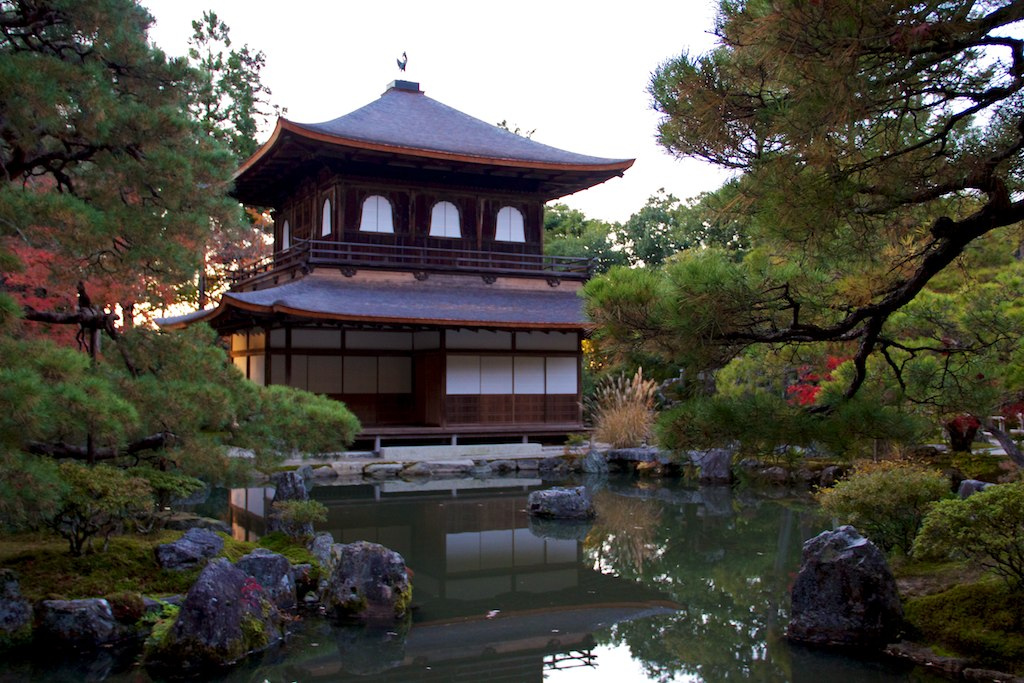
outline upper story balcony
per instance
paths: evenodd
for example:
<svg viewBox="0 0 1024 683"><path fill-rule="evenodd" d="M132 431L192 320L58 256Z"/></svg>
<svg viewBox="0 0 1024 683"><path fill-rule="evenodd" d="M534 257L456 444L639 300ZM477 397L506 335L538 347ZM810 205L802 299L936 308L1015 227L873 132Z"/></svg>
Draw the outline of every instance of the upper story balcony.
<svg viewBox="0 0 1024 683"><path fill-rule="evenodd" d="M275 279L298 272L309 272L317 268L352 269L397 270L430 273L476 274L483 276L529 277L585 281L591 274L591 259L504 251L488 251L449 249L409 244L392 244L344 242L320 240L294 240L292 247L242 267L230 276L233 289L247 289L269 279Z"/></svg>

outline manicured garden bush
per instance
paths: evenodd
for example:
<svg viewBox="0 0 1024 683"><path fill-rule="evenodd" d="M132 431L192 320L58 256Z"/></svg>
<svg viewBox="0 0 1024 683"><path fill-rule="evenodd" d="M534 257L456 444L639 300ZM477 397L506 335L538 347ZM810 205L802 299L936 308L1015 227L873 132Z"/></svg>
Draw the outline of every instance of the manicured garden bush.
<svg viewBox="0 0 1024 683"><path fill-rule="evenodd" d="M70 554L80 556L93 537L102 536L104 540L103 550L107 548L112 534L124 531L127 525L133 524L136 518L151 511L154 506L151 487L145 479L129 474L124 470L104 465L88 466L70 460L59 465L60 476L68 488L55 513L48 521L51 528L68 541Z"/></svg>
<svg viewBox="0 0 1024 683"><path fill-rule="evenodd" d="M299 539L305 535L304 529L308 529L310 525L327 521L327 507L322 503L315 500L285 500L283 501L275 501L272 505L271 516L277 519L281 523L283 531L290 537L294 539Z"/></svg>
<svg viewBox="0 0 1024 683"><path fill-rule="evenodd" d="M879 463L860 466L855 472L832 488L819 490L816 496L823 509L842 523L853 525L864 535L886 552L899 551L909 553L926 513L935 502L951 494L950 482L942 473L911 464L894 461L886 461Z"/></svg>
<svg viewBox="0 0 1024 683"><path fill-rule="evenodd" d="M924 559L948 557L961 557L969 559L993 571L1007 582L1008 586L1017 593L1024 593L1024 481L990 487L965 499L949 499L936 504L928 513L913 546L914 556Z"/></svg>

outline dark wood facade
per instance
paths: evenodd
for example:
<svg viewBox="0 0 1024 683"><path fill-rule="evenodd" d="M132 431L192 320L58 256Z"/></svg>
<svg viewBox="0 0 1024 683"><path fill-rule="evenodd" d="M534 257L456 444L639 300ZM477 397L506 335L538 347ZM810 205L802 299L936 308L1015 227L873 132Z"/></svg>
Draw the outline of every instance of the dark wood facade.
<svg viewBox="0 0 1024 683"><path fill-rule="evenodd" d="M421 433L479 435L506 433L549 433L580 428L580 332L470 330L465 328L433 329L426 326L419 330L369 329L364 325L326 324L315 327L295 326L286 322L242 330L230 335L232 360L247 377L262 384L281 384L309 390L343 401L372 433L399 435L405 426ZM474 342L473 335L484 335L490 339Z"/></svg>
<svg viewBox="0 0 1024 683"><path fill-rule="evenodd" d="M236 174L235 196L244 203L273 211L275 230L274 255L240 270L217 308L163 322L168 328L205 319L230 340L233 363L254 382L295 386L343 400L363 422L365 436L436 435L463 436L557 434L581 429L580 388L581 339L589 328L576 292L589 275L587 261L543 256L543 203L621 174L633 161L582 156L541 145L462 114L426 97L414 83L396 82L380 99L355 112L323 124L298 124L281 119L272 137Z"/></svg>
<svg viewBox="0 0 1024 683"><path fill-rule="evenodd" d="M423 247L455 250L542 254L543 201L536 197L510 193L484 192L468 188L432 188L412 182L398 183L384 179L373 182L354 182L342 176L323 173L319 181L275 208L275 244L282 245L281 230L286 220L290 225L292 239ZM363 203L370 196L382 196L389 201L394 211L394 234L360 232L360 222ZM439 201L451 201L458 209L462 220L463 234L459 239L429 236L430 210ZM524 217L526 235L523 243L495 240L495 220L499 210L507 206L519 210ZM322 236L322 215L325 202L331 202L332 233Z"/></svg>

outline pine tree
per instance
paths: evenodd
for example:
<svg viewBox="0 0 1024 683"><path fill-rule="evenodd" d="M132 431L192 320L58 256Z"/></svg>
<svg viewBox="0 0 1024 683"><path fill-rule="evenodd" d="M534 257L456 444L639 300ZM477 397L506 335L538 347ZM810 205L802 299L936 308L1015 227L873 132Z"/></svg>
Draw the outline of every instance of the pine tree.
<svg viewBox="0 0 1024 683"><path fill-rule="evenodd" d="M194 116L192 93L209 76L190 67L186 59L170 59L148 43L146 31L153 18L133 0L0 0L0 257L0 499L0 517L4 524L31 523L57 514L62 500L82 493L51 464L57 458L129 468L144 464L154 469L222 480L243 464L226 456L225 444L252 448L259 454L342 446L353 439L359 424L342 404L282 387L267 391L248 382L229 364L208 327L168 335L146 328L125 331L114 303L169 300L194 275L214 224L223 230L246 224L236 203L226 195L236 158L225 141ZM89 355L29 332L40 322L77 330L76 340ZM302 421L301 430L286 421Z"/></svg>

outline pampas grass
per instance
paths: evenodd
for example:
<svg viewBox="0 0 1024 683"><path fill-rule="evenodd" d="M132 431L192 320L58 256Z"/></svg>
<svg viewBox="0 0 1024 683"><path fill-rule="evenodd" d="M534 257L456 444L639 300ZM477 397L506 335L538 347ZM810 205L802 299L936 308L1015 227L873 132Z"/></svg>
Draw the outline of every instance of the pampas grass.
<svg viewBox="0 0 1024 683"><path fill-rule="evenodd" d="M609 378L598 385L592 400L592 413L594 417L595 438L616 448L640 447L650 439L655 416L654 408L658 384L654 380L644 379L642 367L632 377L620 375Z"/></svg>

